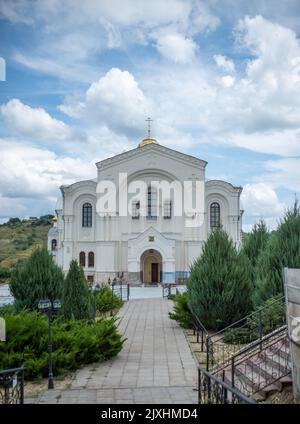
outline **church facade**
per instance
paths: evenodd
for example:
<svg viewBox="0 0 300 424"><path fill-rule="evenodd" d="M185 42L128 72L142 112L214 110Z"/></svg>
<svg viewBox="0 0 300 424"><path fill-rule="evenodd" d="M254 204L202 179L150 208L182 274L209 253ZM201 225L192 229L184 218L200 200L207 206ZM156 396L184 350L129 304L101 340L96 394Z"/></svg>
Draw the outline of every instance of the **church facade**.
<svg viewBox="0 0 300 424"><path fill-rule="evenodd" d="M190 265L201 253L203 244L212 229L220 225L224 228L238 247L241 243L242 211L240 207L240 196L242 188L220 180L206 180L205 175L206 162L197 158L160 145L148 135L136 148L97 163L97 178L61 187L61 197L56 206L56 217L55 222L48 235L48 249L53 255L56 262L63 270L67 272L71 260L76 259L83 267L87 279L92 283L101 283L119 276L132 283L179 283L185 281L188 276ZM196 191L198 182L202 188L200 213L189 213L189 221L193 223L195 218L199 218L199 224L188 225L184 211L176 213L174 193L163 199L158 189L151 187L152 181L182 184L191 183ZM99 186L104 181L117 186L115 211L105 213L98 210ZM120 196L130 183L134 188L136 182L143 183L146 188L146 196L144 204L135 197L128 197L128 214L120 213ZM119 182L120 174L127 176L126 187L120 187Z"/></svg>

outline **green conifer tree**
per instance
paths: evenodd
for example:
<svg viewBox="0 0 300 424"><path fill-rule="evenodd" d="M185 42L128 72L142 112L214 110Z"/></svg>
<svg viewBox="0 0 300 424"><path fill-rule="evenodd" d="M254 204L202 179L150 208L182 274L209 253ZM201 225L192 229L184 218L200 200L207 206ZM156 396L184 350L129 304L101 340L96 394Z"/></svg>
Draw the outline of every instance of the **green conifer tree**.
<svg viewBox="0 0 300 424"><path fill-rule="evenodd" d="M297 200L293 207L286 212L278 227L277 231L272 234L266 246L265 250L261 252L257 262L256 275L256 289L254 295L254 302L258 306L271 297L279 294L283 294L283 267L300 268L300 210Z"/></svg>
<svg viewBox="0 0 300 424"><path fill-rule="evenodd" d="M64 278L63 274L59 267L55 264L52 257L46 249L36 249L31 255L24 264L14 269L9 284L11 292L15 299L15 305L17 312L25 308L31 310L37 309L39 300L48 298L53 302L56 298L60 298L62 293L62 286Z"/></svg>
<svg viewBox="0 0 300 424"><path fill-rule="evenodd" d="M247 234L243 243L241 251L241 254L246 256L249 260L251 265L251 280L255 286L255 271L258 258L261 252L265 250L267 242L269 238L269 233L266 226L265 221L261 220L256 224L254 225L251 232Z"/></svg>
<svg viewBox="0 0 300 424"><path fill-rule="evenodd" d="M247 314L251 310L252 304L251 300L252 294L252 289L251 276L249 270L249 261L247 257L238 253L229 237L225 231L221 229L217 229L212 231L208 239L204 245L202 254L194 263L191 267L187 293L188 295L188 303L191 310L201 321L208 329L219 329L234 322Z"/></svg>
<svg viewBox="0 0 300 424"><path fill-rule="evenodd" d="M94 309L94 302L92 294L88 286L82 267L78 264L76 260L72 260L70 264L69 270L65 279L63 287L62 306L62 312L65 319L90 319L93 317Z"/></svg>

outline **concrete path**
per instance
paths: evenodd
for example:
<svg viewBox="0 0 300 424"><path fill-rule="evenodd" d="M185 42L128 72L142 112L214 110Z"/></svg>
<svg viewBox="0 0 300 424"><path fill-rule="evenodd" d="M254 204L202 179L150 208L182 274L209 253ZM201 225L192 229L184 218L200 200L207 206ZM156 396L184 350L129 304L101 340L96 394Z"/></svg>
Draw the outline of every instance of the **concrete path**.
<svg viewBox="0 0 300 424"><path fill-rule="evenodd" d="M182 329L176 322L169 319L168 313L173 307L173 302L165 299L144 299L142 300L131 300L124 305L120 312L119 330L127 339L121 352L113 359L99 365L90 365L78 371L68 390L47 390L38 399L38 403L149 403L197 403L197 367Z"/></svg>

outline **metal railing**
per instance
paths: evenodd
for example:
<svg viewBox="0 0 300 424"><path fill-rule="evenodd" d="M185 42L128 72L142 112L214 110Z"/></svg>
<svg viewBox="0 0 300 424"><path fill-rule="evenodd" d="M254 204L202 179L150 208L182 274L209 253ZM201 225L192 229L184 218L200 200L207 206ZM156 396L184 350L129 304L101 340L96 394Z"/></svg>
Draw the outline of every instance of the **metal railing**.
<svg viewBox="0 0 300 424"><path fill-rule="evenodd" d="M196 342L200 344L201 348L201 352L205 352L206 350L207 343L206 342L209 334L208 331L204 325L196 315L192 313L192 319L193 331L194 337L196 334Z"/></svg>
<svg viewBox="0 0 300 424"><path fill-rule="evenodd" d="M116 295L122 300L124 300L128 301L130 298L130 287L129 283L121 284L123 283L118 283L116 284L112 283L111 288L112 292Z"/></svg>
<svg viewBox="0 0 300 424"><path fill-rule="evenodd" d="M204 369L198 368L198 403L201 404L255 404L256 402L252 399L245 396L235 388L226 383L210 373Z"/></svg>
<svg viewBox="0 0 300 424"><path fill-rule="evenodd" d="M261 343L262 338L284 324L286 321L285 307L282 308L282 314L276 316L275 320L269 319L268 313L274 305L278 304L284 300L284 297L280 297L268 305L260 308L256 311L213 334L207 337L206 342L206 350L207 354L206 369L216 371L227 366L232 357L245 347L258 339Z"/></svg>
<svg viewBox="0 0 300 424"><path fill-rule="evenodd" d="M260 339L252 343L231 357L230 364L230 383L232 387L236 387L247 396L251 396L269 386L277 382L291 373L291 364L287 326L285 325Z"/></svg>
<svg viewBox="0 0 300 424"><path fill-rule="evenodd" d="M24 368L14 368L0 371L0 404L24 404Z"/></svg>

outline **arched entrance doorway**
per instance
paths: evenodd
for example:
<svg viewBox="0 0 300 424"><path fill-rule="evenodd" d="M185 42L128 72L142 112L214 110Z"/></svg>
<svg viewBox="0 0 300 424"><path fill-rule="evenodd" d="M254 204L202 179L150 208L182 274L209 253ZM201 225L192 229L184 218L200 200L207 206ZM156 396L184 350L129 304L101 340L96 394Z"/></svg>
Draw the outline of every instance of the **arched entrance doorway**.
<svg viewBox="0 0 300 424"><path fill-rule="evenodd" d="M157 250L153 249L147 249L141 256L140 262L141 264L141 282L149 284L161 283L162 269L162 256Z"/></svg>

